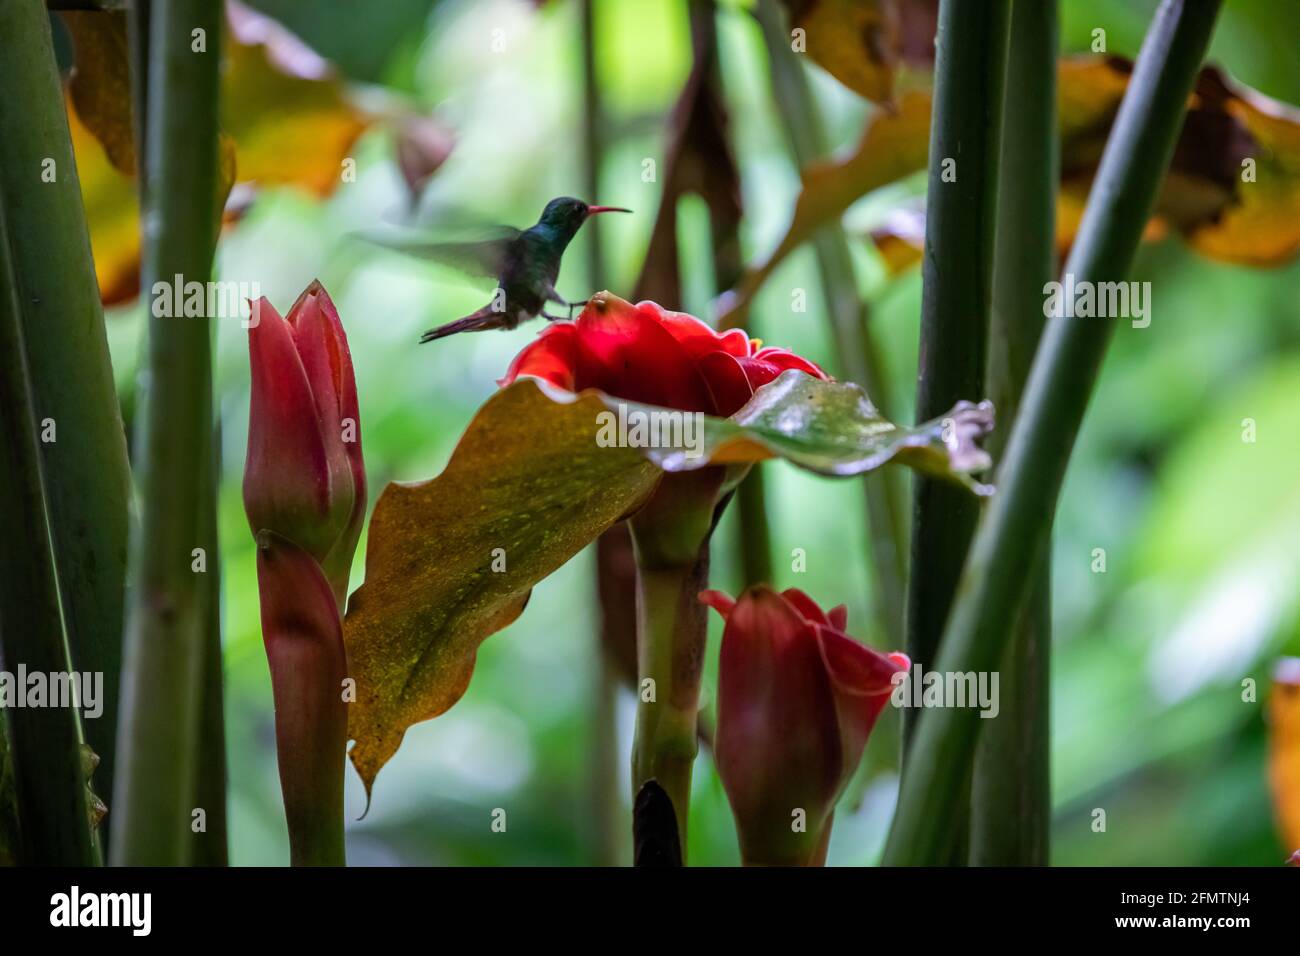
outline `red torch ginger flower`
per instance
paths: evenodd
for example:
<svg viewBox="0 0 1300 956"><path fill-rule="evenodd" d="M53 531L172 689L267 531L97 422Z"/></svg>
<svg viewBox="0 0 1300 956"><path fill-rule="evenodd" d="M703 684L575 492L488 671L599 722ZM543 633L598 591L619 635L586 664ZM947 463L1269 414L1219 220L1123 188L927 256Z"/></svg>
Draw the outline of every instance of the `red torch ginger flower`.
<svg viewBox="0 0 1300 956"><path fill-rule="evenodd" d="M576 321L550 324L515 358L500 385L508 385L521 376L531 376L573 392L594 388L613 396L636 402L727 417L739 410L757 389L791 368L819 378L829 378L817 365L785 349L764 347L737 328L719 333L699 319L684 313L670 312L648 300L634 305L606 292L594 296Z"/></svg>
<svg viewBox="0 0 1300 956"><path fill-rule="evenodd" d="M843 605L824 612L809 596L794 588L779 594L763 585L747 589L737 601L718 591L703 591L699 599L720 612L726 622L721 648L715 749L716 763L735 816L742 855L747 864L819 865L824 861L835 804L860 761L869 734L894 689L895 674L905 674L911 664L904 653L880 654L846 635L847 613Z"/></svg>
<svg viewBox="0 0 1300 956"><path fill-rule="evenodd" d="M249 437L243 489L245 507L254 534L266 529L297 544L320 564L340 600L362 524L366 502L366 484L361 450L357 392L346 336L335 307L319 282L311 283L284 318L264 297L252 306L254 319L249 331L251 382Z"/></svg>

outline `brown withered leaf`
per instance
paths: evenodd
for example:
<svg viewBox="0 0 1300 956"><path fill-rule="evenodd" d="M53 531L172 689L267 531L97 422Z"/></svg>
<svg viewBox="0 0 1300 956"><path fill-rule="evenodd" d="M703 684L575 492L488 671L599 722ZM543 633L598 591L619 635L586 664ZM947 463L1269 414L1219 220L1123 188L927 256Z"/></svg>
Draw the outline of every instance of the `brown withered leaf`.
<svg viewBox="0 0 1300 956"><path fill-rule="evenodd" d="M343 634L358 697L349 712L350 756L369 793L378 772L398 748L409 725L443 714L466 692L481 642L519 617L535 585L648 498L664 472L692 471L716 465L745 465L777 457L821 475L847 477L897 463L961 484L979 495L990 491L969 476L990 464L978 443L993 427L992 407L962 402L947 415L911 428L884 420L858 385L819 380L792 369L762 388L730 420L704 416L701 434L660 435L660 445L641 449L598 444L604 412L646 422L662 411L590 391L574 396L523 378L498 392L477 413L441 475L427 482L388 485L376 505L368 535L365 583L350 597Z"/></svg>
<svg viewBox="0 0 1300 956"><path fill-rule="evenodd" d="M1176 150L1144 237L1152 241L1177 230L1197 252L1217 260L1258 267L1285 264L1300 250L1300 111L1228 81L1212 66L1201 72ZM847 158L807 168L789 229L769 258L745 274L732 297L727 322L743 317L755 293L787 255L865 194L926 167L931 106L928 92L909 92L897 114L879 113L869 120L859 145ZM1111 127L1128 84L1132 63L1119 57L1081 56L1062 59L1058 67L1058 121L1061 139L1061 181L1057 213L1057 244L1065 252L1073 241ZM1255 182L1243 181L1243 160L1254 160Z"/></svg>
<svg viewBox="0 0 1300 956"><path fill-rule="evenodd" d="M789 253L806 241L821 227L836 219L862 195L924 168L928 151L930 116L930 95L925 91L913 90L902 95L894 112L878 112L870 119L858 147L846 158L812 165L803 171L803 188L796 202L791 223L777 247L763 264L747 272L738 285L727 314L722 319L723 325L742 325L753 297Z"/></svg>
<svg viewBox="0 0 1300 956"><path fill-rule="evenodd" d="M873 102L891 107L895 100L896 74L902 64L917 65L932 64L937 17L937 2L933 0L784 0L792 30L802 30L806 54L846 87Z"/></svg>
<svg viewBox="0 0 1300 956"><path fill-rule="evenodd" d="M69 95L83 124L103 146L109 160L118 171L129 176L135 176L136 164L126 16L124 12L69 12L61 13L71 35L74 52L74 63L68 86Z"/></svg>
<svg viewBox="0 0 1300 956"><path fill-rule="evenodd" d="M217 203L223 206L235 182L260 185L298 185L317 195L328 195L342 180L343 162L356 139L372 120L346 100L341 82L332 76L327 65L272 22L246 12L242 21L246 43L233 34L225 45L226 61L221 80L222 122ZM134 183L135 163L125 26L122 14L66 13L73 33L78 66L69 82L69 121L102 300L108 305L128 302L138 294L140 253L138 208Z"/></svg>
<svg viewBox="0 0 1300 956"><path fill-rule="evenodd" d="M1275 815L1284 849L1289 854L1300 851L1300 658L1284 658L1276 664L1268 708L1269 773Z"/></svg>

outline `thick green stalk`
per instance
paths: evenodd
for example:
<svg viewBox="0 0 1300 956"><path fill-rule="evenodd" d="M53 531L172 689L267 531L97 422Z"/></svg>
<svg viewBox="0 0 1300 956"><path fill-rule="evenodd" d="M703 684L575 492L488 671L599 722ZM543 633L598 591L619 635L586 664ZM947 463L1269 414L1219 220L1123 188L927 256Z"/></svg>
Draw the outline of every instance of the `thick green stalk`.
<svg viewBox="0 0 1300 956"><path fill-rule="evenodd" d="M206 816L206 831L195 835L193 864L203 866L228 866L227 779L226 741L224 722L224 673L221 637L221 570L218 535L217 492L221 470L220 450L221 432L218 422L209 445L209 458L203 465L205 480L199 497L202 538L209 543L208 564L202 596L203 666L200 713L199 752L202 757L197 771L196 806L204 808Z"/></svg>
<svg viewBox="0 0 1300 956"><path fill-rule="evenodd" d="M116 763L115 736L121 671L123 600L129 519L130 472L80 190L69 134L63 92L52 50L49 17L41 0L8 0L0 5L0 123L0 190L9 232L13 236L12 267L20 285L19 298L35 417L48 441L42 443L45 496L72 662L79 671L103 674L103 716L86 722L86 739L101 761L95 777L98 792L111 795Z"/></svg>
<svg viewBox="0 0 1300 956"><path fill-rule="evenodd" d="M697 713L707 631L706 609L697 596L708 587L709 543L725 473L721 468L666 476L652 500L629 520L637 566L637 603L638 705L632 758L635 854L636 865L667 864L685 863L692 766L697 752Z"/></svg>
<svg viewBox="0 0 1300 956"><path fill-rule="evenodd" d="M983 399L987 340L992 285L1001 118L1011 0L941 0L936 41L935 86L930 142L916 418L919 423L941 416L958 401ZM911 559L907 605L907 652L915 664L931 669L979 513L979 500L952 483L916 476L914 483ZM904 712L904 745L910 741L917 713Z"/></svg>
<svg viewBox="0 0 1300 956"><path fill-rule="evenodd" d="M840 228L827 228L814 241L820 279L827 304L833 340L841 364L837 372L864 387L883 414L888 414L890 387L866 318L866 309L859 296L847 238ZM889 469L863 479L873 566L874 603L885 643L895 647L902 644L906 534L899 478ZM775 0L760 0L756 12L768 50L775 101L793 158L801 169L825 157L828 145L820 114L800 62L792 51Z"/></svg>
<svg viewBox="0 0 1300 956"><path fill-rule="evenodd" d="M707 544L706 551L696 563L678 566L638 569L638 670L640 677L637 719L633 750L633 789L635 797L649 781L656 781L670 799L675 813L681 861L685 861L692 769L697 752L697 717L702 658L707 626L703 608L696 596L707 587ZM638 863L643 861L642 847L638 845Z"/></svg>
<svg viewBox="0 0 1300 956"><path fill-rule="evenodd" d="M998 666L1010 638L1014 617L1034 578L1032 572L1045 552L1050 525L1069 458L1116 319L1068 317L1051 319L1038 350L1000 472L999 489L978 530L961 580L960 595L943 638L937 669L945 671L990 671ZM1220 0L1164 0L1148 33L1101 161L1084 217L1064 271L1078 282L1122 281L1126 277L1181 129L1188 99L1212 32ZM924 712L917 727L884 857L885 864L933 864L950 854L964 794L954 784L970 772L981 718L970 708L937 708Z"/></svg>
<svg viewBox="0 0 1300 956"><path fill-rule="evenodd" d="M1043 327L1043 286L1055 277L1055 196L1060 168L1056 116L1057 0L1014 0L1004 114L993 297L989 349L988 392L997 409L1000 425L986 446L1001 461ZM1029 598L1020 611L1000 667L1001 712L981 732L972 782L970 862L979 865L1046 865L1049 860L1050 812L1050 555L1045 554L1034 573Z"/></svg>
<svg viewBox="0 0 1300 956"><path fill-rule="evenodd" d="M192 822L197 790L201 710L209 586L206 573L196 571L194 549L203 548L210 568L215 544L204 537L203 498L212 432L210 319L151 316L149 355L138 456L141 467L142 526L132 545L133 591L128 622L122 722L119 737L122 755L113 816L113 861L122 864L184 865L195 858ZM217 105L221 10L205 0L156 0L150 25L145 210L143 289L151 293L156 282L208 282L217 229Z"/></svg>
<svg viewBox="0 0 1300 956"><path fill-rule="evenodd" d="M6 455L0 465L0 550L0 661L10 674L41 674L53 686L53 676L71 671L61 615L59 593L42 490L40 446L24 351L20 298L3 214L0 210L0 442ZM25 865L93 866L97 855L89 823L81 749L82 735L74 700L61 707L45 700L44 706L13 707L4 714L13 743L12 756L20 828L18 856ZM18 692L28 691L24 679Z"/></svg>

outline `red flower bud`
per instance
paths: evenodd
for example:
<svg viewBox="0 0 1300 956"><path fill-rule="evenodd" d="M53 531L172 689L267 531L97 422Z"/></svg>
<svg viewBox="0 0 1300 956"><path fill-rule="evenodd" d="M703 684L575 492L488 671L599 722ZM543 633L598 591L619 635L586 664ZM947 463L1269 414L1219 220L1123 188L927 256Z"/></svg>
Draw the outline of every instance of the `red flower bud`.
<svg viewBox="0 0 1300 956"><path fill-rule="evenodd" d="M500 385L508 385L521 376L532 376L573 392L594 388L613 396L637 402L728 417L740 409L757 389L793 367L823 380L828 377L818 366L789 351L777 348L758 348L759 343L737 328L719 333L699 319L683 313L670 312L649 301L634 305L608 293L595 295L576 321L552 323L515 358Z"/></svg>
<svg viewBox="0 0 1300 956"><path fill-rule="evenodd" d="M721 649L715 748L716 763L736 819L742 856L748 865L818 865L824 861L835 804L860 761L870 730L892 694L894 674L906 672L911 664L905 654L882 655L846 635L846 610L842 605L826 612L804 593L794 588L779 594L761 585L745 591L737 602L718 591L704 591L699 599L722 613L726 623Z"/></svg>
<svg viewBox="0 0 1300 956"><path fill-rule="evenodd" d="M243 490L245 507L254 534L267 529L295 543L320 563L340 603L364 515L366 496L356 386L346 337L333 303L319 282L311 283L284 319L264 297L253 304L253 319L249 332L251 375L250 424Z"/></svg>

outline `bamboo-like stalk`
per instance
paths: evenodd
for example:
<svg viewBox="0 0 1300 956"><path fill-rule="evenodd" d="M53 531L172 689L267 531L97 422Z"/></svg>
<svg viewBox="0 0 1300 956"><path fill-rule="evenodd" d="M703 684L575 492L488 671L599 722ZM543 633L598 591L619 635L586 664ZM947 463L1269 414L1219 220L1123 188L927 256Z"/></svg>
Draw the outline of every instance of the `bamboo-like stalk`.
<svg viewBox="0 0 1300 956"><path fill-rule="evenodd" d="M890 387L866 317L866 308L859 298L848 241L841 229L828 227L814 241L820 280L829 308L829 318L835 350L842 364L836 371L865 388L883 414L888 415ZM862 479L866 502L873 571L873 589L876 614L883 631L882 641L895 647L902 645L906 541L907 529L904 521L900 479L888 469ZM792 157L801 169L826 156L827 137L803 68L790 47L775 0L759 0L756 11L769 56L775 104L785 130Z"/></svg>
<svg viewBox="0 0 1300 956"><path fill-rule="evenodd" d="M205 481L199 496L202 539L209 543L208 567L201 596L203 652L199 739L200 764L197 770L196 804L206 812L206 830L196 835L192 863L203 866L228 866L227 781L226 741L224 723L224 672L221 636L221 569L218 533L217 498L221 468L220 448L221 432L218 422L208 446L208 458L202 465Z"/></svg>
<svg viewBox="0 0 1300 956"><path fill-rule="evenodd" d="M21 668L50 677L71 671L61 614L59 592L42 489L40 447L25 357L19 290L3 213L0 209L0 446L5 450L0 469L0 558L0 660L11 673ZM19 822L19 861L27 865L88 866L98 861L89 821L82 758L82 735L75 702L60 706L14 707L4 714L13 743L12 755Z"/></svg>
<svg viewBox="0 0 1300 956"><path fill-rule="evenodd" d="M1050 320L1031 368L1020 412L1012 428L1001 469L999 490L977 531L961 582L960 595L944 635L937 667L941 671L989 671L997 667L1010 638L1010 624L1034 578L1032 572L1046 549L1049 529L1068 461L1109 341L1114 319L1068 317ZM1079 283L1125 280L1177 140L1189 96L1212 33L1221 0L1163 0L1146 38L1103 156L1079 231L1064 270ZM897 812L884 853L885 864L927 864L941 861L951 850L963 792L954 785L970 772L981 718L970 708L937 708L922 713L901 783Z"/></svg>
<svg viewBox="0 0 1300 956"><path fill-rule="evenodd" d="M85 724L86 740L101 760L95 775L96 790L108 797L116 774L115 735L119 696L126 555L129 523L130 472L79 183L68 130L63 91L53 53L48 14L41 0L11 0L0 5L0 86L5 96L0 133L0 191L10 234L18 238L11 249L12 267L21 288L19 299L36 420L53 440L42 443L44 489L72 662L79 671L103 674L103 716Z"/></svg>
<svg viewBox="0 0 1300 956"><path fill-rule="evenodd" d="M638 866L659 864L684 865L686 853L692 770L697 751L697 712L703 653L707 630L705 609L697 595L708 586L709 545L706 538L695 560L664 565L645 554L645 535L638 535L638 523L631 524L638 557L637 593L639 702L632 758L634 807L635 861ZM649 813L645 812L646 788L653 783L668 797L672 814L663 813L665 806L652 804Z"/></svg>
<svg viewBox="0 0 1300 956"><path fill-rule="evenodd" d="M987 340L992 284L1000 136L1011 0L941 0L936 41L935 88L930 139L916 421L926 421L942 415L958 401L983 399ZM907 651L913 662L931 669L979 514L979 500L950 483L919 476L915 478L907 614ZM911 739L916 713L904 712L904 745Z"/></svg>
<svg viewBox="0 0 1300 956"><path fill-rule="evenodd" d="M204 548L211 562L215 543L204 538L203 491L212 433L210 320L206 318L154 318L150 319L149 367L138 456L141 465L142 525L132 547L133 590L128 621L122 722L120 728L121 770L115 795L112 859L119 864L183 865L196 858L191 819L196 803L199 751L207 577L192 570L193 548ZM147 198L142 289L180 274L186 282L208 282L217 228L217 106L221 8L204 0L160 0L152 5L144 194ZM196 31L202 31L205 50L194 50Z"/></svg>
<svg viewBox="0 0 1300 956"><path fill-rule="evenodd" d="M1001 459L1043 327L1043 286L1055 277L1055 199L1059 173L1059 150L1056 119L1057 0L1013 3L1003 127L993 299L989 341L988 392L998 412L999 426L986 446L997 461ZM1028 599L1016 617L1013 633L1000 667L1001 712L982 730L972 779L970 862L979 865L1046 865L1049 860L1050 814L1050 554L1045 554L1035 571Z"/></svg>

